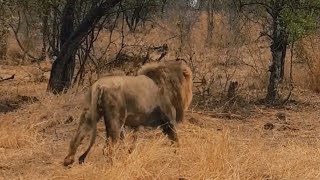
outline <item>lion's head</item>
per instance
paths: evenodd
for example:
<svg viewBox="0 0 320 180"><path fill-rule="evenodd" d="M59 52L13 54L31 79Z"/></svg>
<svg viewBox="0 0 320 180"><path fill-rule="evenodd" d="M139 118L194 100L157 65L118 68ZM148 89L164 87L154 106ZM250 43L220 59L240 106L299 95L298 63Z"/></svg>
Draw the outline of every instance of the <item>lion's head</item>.
<svg viewBox="0 0 320 180"><path fill-rule="evenodd" d="M192 99L192 72L188 65L181 61L165 61L167 62L155 63L150 63L143 66L141 68L138 72L138 75L145 75L152 79L159 87L163 87L169 95L171 99L173 105L177 108L181 108L185 111L190 106ZM181 118L177 117L178 122L181 119Z"/></svg>

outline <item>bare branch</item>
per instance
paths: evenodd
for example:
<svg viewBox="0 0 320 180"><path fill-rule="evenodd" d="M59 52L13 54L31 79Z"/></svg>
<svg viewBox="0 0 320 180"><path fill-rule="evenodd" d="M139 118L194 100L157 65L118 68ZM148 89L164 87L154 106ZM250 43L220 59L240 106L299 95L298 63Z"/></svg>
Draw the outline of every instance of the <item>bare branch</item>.
<svg viewBox="0 0 320 180"><path fill-rule="evenodd" d="M269 4L261 2L254 1L254 2L245 3L240 0L239 1L240 5L240 9L245 8L243 7L257 5L262 7L266 9L264 10L268 11L266 12L272 16L273 12L272 14L272 8Z"/></svg>
<svg viewBox="0 0 320 180"><path fill-rule="evenodd" d="M2 82L8 80L14 79L15 75L14 73L12 76L4 79L1 79L0 82Z"/></svg>
<svg viewBox="0 0 320 180"><path fill-rule="evenodd" d="M12 28L10 29L12 29L16 40L20 48L25 54L26 55L30 58L37 61L38 60L42 58L40 57L41 58L37 58L31 55L28 51L29 50L26 50L22 44L18 35L20 29L21 23L21 16L18 10L18 23L16 28L10 23L7 24Z"/></svg>

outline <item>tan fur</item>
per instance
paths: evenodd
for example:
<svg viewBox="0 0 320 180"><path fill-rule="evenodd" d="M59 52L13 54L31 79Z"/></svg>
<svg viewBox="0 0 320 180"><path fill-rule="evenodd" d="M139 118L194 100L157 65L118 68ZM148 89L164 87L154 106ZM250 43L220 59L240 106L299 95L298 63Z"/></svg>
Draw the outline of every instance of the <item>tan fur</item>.
<svg viewBox="0 0 320 180"><path fill-rule="evenodd" d="M192 98L192 73L188 66L180 62L175 62L154 63L143 66L138 72L137 76L106 76L96 81L92 86L86 97L85 107L82 113L77 133L70 143L69 153L64 162L65 167L74 162L74 156L79 145L85 135L91 132L91 137L90 144L85 153L80 156L79 161L82 164L95 140L96 134L96 124L103 115L106 128L106 133L107 137L111 137L112 141L116 141L123 137L122 130L124 125L133 127L144 126L156 127L160 126L165 134L173 141L179 141L175 130L176 122L180 122L183 120L185 111L190 105Z"/></svg>
<svg viewBox="0 0 320 180"><path fill-rule="evenodd" d="M182 121L184 117L183 115L190 105L192 100L192 72L188 66L181 61L168 61L170 62L155 63L151 63L147 64L140 69L137 74L140 75L145 75L149 77L154 80L159 87L163 87L167 92L170 97L172 102L177 110L180 109L181 112L177 113L177 120L178 122Z"/></svg>
<svg viewBox="0 0 320 180"><path fill-rule="evenodd" d="M105 77L108 76L125 76L126 75L124 71L120 70L114 70L108 73L104 73L99 76L99 78Z"/></svg>

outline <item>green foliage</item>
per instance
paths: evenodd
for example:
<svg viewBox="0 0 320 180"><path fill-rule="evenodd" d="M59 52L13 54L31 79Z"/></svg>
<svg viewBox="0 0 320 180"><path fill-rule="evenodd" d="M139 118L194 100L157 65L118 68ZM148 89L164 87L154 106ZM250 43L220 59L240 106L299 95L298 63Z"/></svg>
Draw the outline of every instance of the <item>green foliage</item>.
<svg viewBox="0 0 320 180"><path fill-rule="evenodd" d="M317 23L320 11L320 0L299 0L297 1L287 0L282 11L281 12L281 17L283 21L285 29L287 33L289 40L293 41L298 39L304 36L314 32L317 28Z"/></svg>
<svg viewBox="0 0 320 180"><path fill-rule="evenodd" d="M318 18L320 14L320 0L241 0L240 3L243 9L245 7L249 12L259 16L260 17L265 17L266 14L269 18L273 18L275 12L278 12L280 23L282 27L281 27L287 35L289 41L296 40L304 36L314 32L318 27ZM269 26L272 26L271 21L269 21Z"/></svg>

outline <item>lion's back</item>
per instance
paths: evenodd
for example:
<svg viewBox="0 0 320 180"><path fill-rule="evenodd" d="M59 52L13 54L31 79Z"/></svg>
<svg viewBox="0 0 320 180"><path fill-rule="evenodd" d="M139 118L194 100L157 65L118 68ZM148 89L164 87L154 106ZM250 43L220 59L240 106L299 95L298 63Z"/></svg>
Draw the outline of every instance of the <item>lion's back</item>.
<svg viewBox="0 0 320 180"><path fill-rule="evenodd" d="M123 105L126 109L128 114L147 114L152 112L154 108L159 105L158 86L154 82L154 81L146 76L142 75L143 76L111 76L102 78L98 80L95 84L96 88L98 86L102 88L104 93L110 94L114 94L115 96L122 97L121 99L124 99L124 102L116 102L119 103L124 103Z"/></svg>

